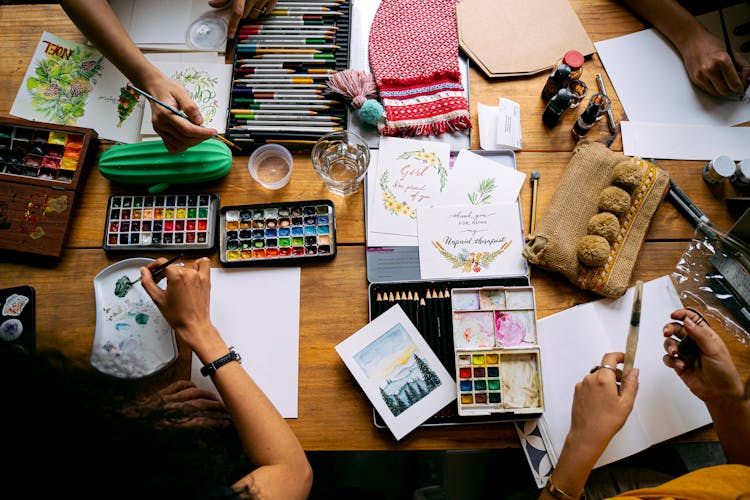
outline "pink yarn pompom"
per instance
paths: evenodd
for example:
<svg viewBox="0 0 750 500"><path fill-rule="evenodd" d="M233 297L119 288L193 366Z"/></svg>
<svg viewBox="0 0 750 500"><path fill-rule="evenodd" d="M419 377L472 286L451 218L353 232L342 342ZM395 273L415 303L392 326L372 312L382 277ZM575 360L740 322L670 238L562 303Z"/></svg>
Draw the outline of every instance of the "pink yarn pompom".
<svg viewBox="0 0 750 500"><path fill-rule="evenodd" d="M351 101L354 108L358 109L365 103L367 99L376 95L377 89L375 82L371 74L365 71L353 69L347 69L334 74L327 81L327 85L332 91L342 95Z"/></svg>

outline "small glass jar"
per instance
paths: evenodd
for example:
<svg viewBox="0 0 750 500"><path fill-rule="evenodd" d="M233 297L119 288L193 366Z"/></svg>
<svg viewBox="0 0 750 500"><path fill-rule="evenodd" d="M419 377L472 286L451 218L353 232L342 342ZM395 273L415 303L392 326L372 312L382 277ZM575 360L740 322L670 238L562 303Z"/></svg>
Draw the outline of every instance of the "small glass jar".
<svg viewBox="0 0 750 500"><path fill-rule="evenodd" d="M572 96L571 108L575 108L580 105L580 104L587 95L588 89L586 83L581 80L573 80L569 83L568 88L571 92Z"/></svg>
<svg viewBox="0 0 750 500"><path fill-rule="evenodd" d="M578 50L568 50L554 65L546 83L542 90L541 96L546 102L554 97L560 89L568 86L571 81L576 80L580 80L583 72L584 57Z"/></svg>
<svg viewBox="0 0 750 500"><path fill-rule="evenodd" d="M726 155L719 155L712 159L702 170L702 177L707 184L714 185L718 184L736 173L736 165L732 158Z"/></svg>
<svg viewBox="0 0 750 500"><path fill-rule="evenodd" d="M730 176L730 183L734 186L739 189L746 189L750 188L750 158L747 158L740 161L737 165L734 174Z"/></svg>

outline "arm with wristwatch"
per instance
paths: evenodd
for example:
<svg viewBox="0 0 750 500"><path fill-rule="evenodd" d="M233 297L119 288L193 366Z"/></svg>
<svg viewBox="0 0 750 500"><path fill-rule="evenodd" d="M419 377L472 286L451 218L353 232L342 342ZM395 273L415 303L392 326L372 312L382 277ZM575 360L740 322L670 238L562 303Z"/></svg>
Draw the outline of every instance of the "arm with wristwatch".
<svg viewBox="0 0 750 500"><path fill-rule="evenodd" d="M312 470L301 446L291 429L266 396L241 366L239 355L228 346L210 319L209 299L210 293L210 260L202 257L192 267L170 266L163 272L169 284L166 290L159 288L154 281L148 268L141 268L142 284L179 338L187 344L198 357L204 366L200 373L211 377L227 408L249 458L258 467L234 484L231 488L236 492L245 492L251 498L264 497L306 498L312 485ZM166 259L157 259L149 268L158 266Z"/></svg>
<svg viewBox="0 0 750 500"><path fill-rule="evenodd" d="M675 372L695 395L705 402L727 459L727 464L695 470L661 485L621 493L614 498L644 498L681 497L686 490L697 498L726 498L750 491L750 421L750 386L743 383L726 345L701 314L692 309L678 309L671 314L672 321L663 327L665 354L663 358L664 364ZM621 370L616 366L624 361L624 353L608 353L603 356L601 364L593 368L575 388L572 410L571 426L557 464L546 487L541 492L539 499L569 500L581 498L591 471L610 441L623 425L631 412L638 388L638 371L635 367L619 385ZM686 338L694 340L700 350L696 358L682 356L678 345Z"/></svg>

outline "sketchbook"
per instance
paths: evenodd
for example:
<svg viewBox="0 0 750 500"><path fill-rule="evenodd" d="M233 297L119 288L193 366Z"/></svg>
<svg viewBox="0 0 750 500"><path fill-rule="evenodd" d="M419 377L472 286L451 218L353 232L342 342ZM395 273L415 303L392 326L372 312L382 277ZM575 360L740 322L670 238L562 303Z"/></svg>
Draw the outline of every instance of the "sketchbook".
<svg viewBox="0 0 750 500"><path fill-rule="evenodd" d="M639 369L639 389L632 412L622 428L613 438L595 466L599 467L632 455L658 443L711 423L711 418L703 402L692 394L676 374L661 361L664 353L662 331L663 325L670 321L670 313L683 306L669 276L663 276L644 284L642 309L637 353L634 366ZM624 296L617 299L603 299L571 308L538 321L538 332L541 349L546 406L540 425L546 430L552 445L551 456L559 456L571 423L571 410L575 385L595 366L600 364L603 353L625 350L634 291L631 287Z"/></svg>
<svg viewBox="0 0 750 500"><path fill-rule="evenodd" d="M136 143L149 136L151 126L143 126L144 119L150 123L150 111L144 112L144 99L128 88L126 77L98 51L92 47L66 40L44 31L9 114L30 120L96 129L100 138L125 143ZM208 126L223 132L225 128L231 76L231 65L194 60L182 53L169 57L153 57L152 62L169 76L182 84L199 106Z"/></svg>

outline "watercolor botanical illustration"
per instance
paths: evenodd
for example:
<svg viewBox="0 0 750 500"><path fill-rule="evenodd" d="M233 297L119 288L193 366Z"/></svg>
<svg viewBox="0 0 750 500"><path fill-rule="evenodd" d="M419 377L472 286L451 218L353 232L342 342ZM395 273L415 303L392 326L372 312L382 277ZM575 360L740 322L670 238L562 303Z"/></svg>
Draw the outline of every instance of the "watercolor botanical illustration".
<svg viewBox="0 0 750 500"><path fill-rule="evenodd" d="M383 204L386 211L395 216L404 215L412 219L416 219L416 213L414 209L410 207L405 200L399 200L388 185L389 171L385 171L381 176L379 180Z"/></svg>
<svg viewBox="0 0 750 500"><path fill-rule="evenodd" d="M479 205L490 204L492 201L492 194L496 187L495 178L486 178L481 180L476 190L467 194L469 201L472 205Z"/></svg>
<svg viewBox="0 0 750 500"><path fill-rule="evenodd" d="M217 114L219 106L219 102L216 88L220 78L211 75L208 71L194 67L188 67L179 70L170 75L172 79L181 84L188 92L193 100L198 106L206 124L211 123Z"/></svg>
<svg viewBox="0 0 750 500"><path fill-rule="evenodd" d="M96 81L101 74L104 57L94 50L83 46L77 46L71 49L56 45L57 49L52 51L50 49L53 45L50 41L45 56L35 60L34 75L26 80L26 87L31 96L31 105L39 115L50 121L67 125L75 125L78 119L84 116L86 103Z"/></svg>
<svg viewBox="0 0 750 500"><path fill-rule="evenodd" d="M456 252L449 252L439 241L432 241L432 245L437 249L439 254L451 265L453 269L460 269L462 273L479 273L486 268L510 246L513 240L507 240L499 249L487 252L471 252L464 248Z"/></svg>
<svg viewBox="0 0 750 500"><path fill-rule="evenodd" d="M402 324L398 323L353 356L355 360L373 384L379 388L380 396L394 416L398 416L429 394L443 383L426 361L426 357L420 352Z"/></svg>

